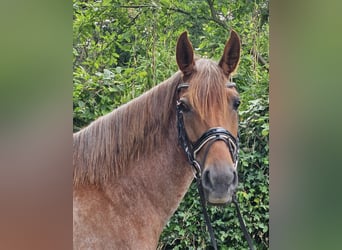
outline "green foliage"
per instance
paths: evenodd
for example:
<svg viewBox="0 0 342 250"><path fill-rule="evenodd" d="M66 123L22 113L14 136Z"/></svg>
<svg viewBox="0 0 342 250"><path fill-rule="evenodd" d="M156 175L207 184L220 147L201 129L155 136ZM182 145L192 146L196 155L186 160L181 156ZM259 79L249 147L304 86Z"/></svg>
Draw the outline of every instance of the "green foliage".
<svg viewBox="0 0 342 250"><path fill-rule="evenodd" d="M196 52L200 56L219 60L231 28L238 32L242 41L242 53L239 68L233 80L238 86L242 103L240 109L240 134L239 189L237 196L245 221L258 249L267 249L269 244L269 187L268 137L269 133L268 66L269 33L268 16L268 0L256 0L252 1L236 0L225 1L217 0L176 1L172 0L142 1L104 0L100 1L74 0L73 52L74 82L73 104L74 110L74 131L77 131L102 115L138 96L160 82L168 78L178 70L175 61L175 47L177 39L181 32L187 30ZM207 249L210 245L210 239L204 224L196 188L193 184L177 211L168 223L160 239L159 249ZM208 208L220 249L248 249L239 226L234 205Z"/></svg>

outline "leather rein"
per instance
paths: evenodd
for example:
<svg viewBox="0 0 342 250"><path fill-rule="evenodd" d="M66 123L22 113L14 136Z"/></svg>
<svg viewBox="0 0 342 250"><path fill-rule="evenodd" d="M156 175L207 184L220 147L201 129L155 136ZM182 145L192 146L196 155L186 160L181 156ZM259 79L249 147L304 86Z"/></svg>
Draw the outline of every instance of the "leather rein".
<svg viewBox="0 0 342 250"><path fill-rule="evenodd" d="M236 138L227 130L221 127L217 127L211 128L204 133L195 143L191 143L187 135L185 128L183 116L182 104L180 100L177 100L176 108L177 120L178 140L186 156L189 163L195 171L194 175L196 180L197 187L199 192L203 215L209 232L212 244L215 250L218 249L214 233L206 207L206 202L203 188L201 174L202 176L202 168L196 158L197 153L208 143L208 147L206 150L207 153L211 145L216 141L220 140L225 142L228 148L234 164L235 169L237 168L238 160L238 150L239 152L238 138ZM234 193L232 200L236 207L239 223L248 244L250 250L254 250L252 240L248 232L243 219L236 199L236 195ZM181 89L190 87L188 83L180 83L177 88L177 92L179 93ZM229 88L236 87L236 83L230 82L225 85Z"/></svg>

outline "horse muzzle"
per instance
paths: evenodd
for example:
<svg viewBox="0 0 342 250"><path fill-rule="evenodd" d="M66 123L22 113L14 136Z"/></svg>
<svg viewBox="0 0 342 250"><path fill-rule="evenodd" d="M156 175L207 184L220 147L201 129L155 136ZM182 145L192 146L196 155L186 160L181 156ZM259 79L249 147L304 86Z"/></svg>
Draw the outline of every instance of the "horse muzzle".
<svg viewBox="0 0 342 250"><path fill-rule="evenodd" d="M237 173L234 168L229 166L222 163L217 163L210 166L206 166L202 174L202 183L205 196L207 200L210 204L217 205L222 205L231 202L232 196L237 188L238 180Z"/></svg>

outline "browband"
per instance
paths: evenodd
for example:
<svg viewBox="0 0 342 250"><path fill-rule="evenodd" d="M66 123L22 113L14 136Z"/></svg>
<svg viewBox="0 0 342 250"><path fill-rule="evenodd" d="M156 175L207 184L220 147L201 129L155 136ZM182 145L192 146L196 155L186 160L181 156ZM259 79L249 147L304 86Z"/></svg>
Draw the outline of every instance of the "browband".
<svg viewBox="0 0 342 250"><path fill-rule="evenodd" d="M181 83L177 86L177 90L179 90L183 88L188 88L190 86L189 83ZM231 88L235 87L236 89L236 83L232 82L228 82L226 85L226 87Z"/></svg>

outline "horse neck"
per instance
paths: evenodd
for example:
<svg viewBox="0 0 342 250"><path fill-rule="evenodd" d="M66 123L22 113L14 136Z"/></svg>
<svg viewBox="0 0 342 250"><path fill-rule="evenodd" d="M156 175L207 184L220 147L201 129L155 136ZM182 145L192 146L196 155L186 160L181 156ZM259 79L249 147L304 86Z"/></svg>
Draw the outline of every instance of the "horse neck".
<svg viewBox="0 0 342 250"><path fill-rule="evenodd" d="M149 171L147 181L151 187L149 195L154 206L160 210L161 215L164 215L165 223L173 213L174 213L189 187L193 178L191 167L187 162L184 154L179 147L176 139L178 135L174 133L173 138L169 138L165 142L165 148L161 148L157 149L153 156L147 158L145 162L141 165L150 168L148 169L141 168L142 175L144 176L144 172Z"/></svg>
<svg viewBox="0 0 342 250"><path fill-rule="evenodd" d="M113 199L125 200L125 197L118 197L118 188L122 191L121 196L126 196L134 202L134 212L140 215L147 215L152 216L160 228L160 232L168 220L176 210L189 187L193 178L193 174L191 168L188 164L184 155L178 145L177 138L177 134L171 134L165 140L163 147L157 145L153 152L139 157L137 161L130 163L129 170L125 175L114 181L108 182L105 189L108 197L114 197ZM130 209L128 206L126 209Z"/></svg>
<svg viewBox="0 0 342 250"><path fill-rule="evenodd" d="M120 201L126 201L125 209L133 209L132 213L136 213L140 216L143 214L149 213L157 222L162 228L170 217L174 213L189 187L193 178L192 170L187 161L183 151L179 145L176 124L176 116L170 109L167 113L172 114L170 120L165 119L166 115L165 112L155 112L153 111L147 112L159 117L154 117L155 122L151 122L152 126L166 120L168 125L161 130L156 130L149 134L147 133L142 141L137 143L146 143L147 150L137 151L129 161L126 161L122 172L118 175L107 181L103 186L108 198L112 199L113 203ZM175 83L179 80L173 80L160 85L159 89L152 92L152 95L148 94L144 97L139 99L137 103L141 106L147 105L155 107L169 103L175 90ZM147 97L153 96L158 101L151 105L150 101ZM180 78L176 74L175 79ZM163 138L156 140L153 138ZM175 106L174 102L171 107ZM151 131L147 128L146 131Z"/></svg>

